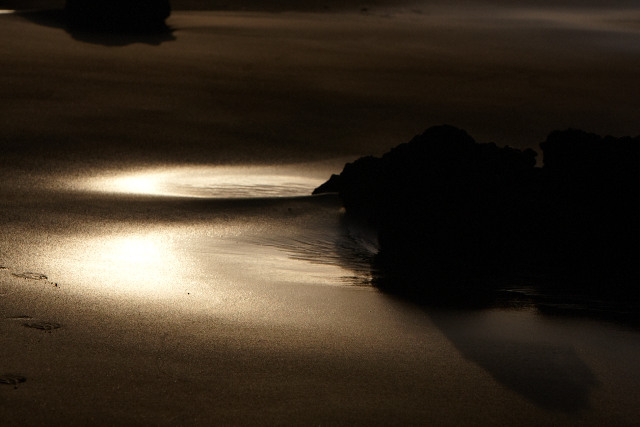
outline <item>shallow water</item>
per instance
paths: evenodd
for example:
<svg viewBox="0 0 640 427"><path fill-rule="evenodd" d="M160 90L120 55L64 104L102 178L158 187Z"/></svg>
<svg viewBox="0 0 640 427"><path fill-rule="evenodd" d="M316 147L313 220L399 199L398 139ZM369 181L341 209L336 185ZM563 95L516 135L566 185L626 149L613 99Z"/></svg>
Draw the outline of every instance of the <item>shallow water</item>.
<svg viewBox="0 0 640 427"><path fill-rule="evenodd" d="M365 249L352 242L336 196L310 197L310 192L323 181L310 172L315 165L273 167L226 167L222 166L142 169L138 172L117 173L112 170L91 178L63 177L48 181L41 190L31 187L31 194L14 203L13 214L25 220L8 223L5 229L15 227L25 245L40 246L37 257L28 256L28 262L57 274L61 281L70 278L80 281L100 282L99 277L117 278L120 290L135 293L163 294L169 283L190 282L192 273L203 274L197 270L214 271L218 275L229 275L223 280L233 282L247 282L254 263L257 269L273 272L275 281L306 280L304 271L314 277L324 277L321 282L345 282L340 278L353 273L346 267L363 261L349 258L348 251L366 253ZM4 247L5 263L16 264L9 255L14 251L9 247ZM26 260L16 262L27 268ZM360 274L367 268L360 266Z"/></svg>

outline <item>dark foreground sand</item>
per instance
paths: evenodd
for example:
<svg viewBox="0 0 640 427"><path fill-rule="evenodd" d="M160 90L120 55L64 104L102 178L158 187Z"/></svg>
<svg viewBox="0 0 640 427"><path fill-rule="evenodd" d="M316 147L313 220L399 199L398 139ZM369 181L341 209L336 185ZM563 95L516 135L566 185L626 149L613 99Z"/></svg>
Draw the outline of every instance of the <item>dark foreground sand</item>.
<svg viewBox="0 0 640 427"><path fill-rule="evenodd" d="M0 15L0 267L0 424L5 425L67 425L390 424L629 425L640 419L640 337L634 328L578 317L546 317L531 309L468 311L421 309L366 287L369 276L360 251L342 221L338 203L333 197L232 200L215 199L221 164L279 164L260 177L277 187L312 188L340 167L335 159L382 152L432 124L451 122L481 139L521 146L534 146L552 128L574 126L605 134L638 134L638 12L580 10L580 20L562 10L499 9L480 15L444 9L418 13L401 9L376 13L174 12L168 23L175 29L169 38L115 39L67 33L52 14ZM174 178L186 197L166 196L157 176ZM203 164L197 173L184 167Z"/></svg>

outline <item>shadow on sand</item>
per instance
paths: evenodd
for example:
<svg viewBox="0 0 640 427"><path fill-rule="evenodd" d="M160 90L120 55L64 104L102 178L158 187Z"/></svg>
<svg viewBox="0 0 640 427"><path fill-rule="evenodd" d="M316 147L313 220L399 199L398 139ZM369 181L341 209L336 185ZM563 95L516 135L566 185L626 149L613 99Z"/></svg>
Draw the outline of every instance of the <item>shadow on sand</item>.
<svg viewBox="0 0 640 427"><path fill-rule="evenodd" d="M547 299L537 300L523 290L498 290L486 284L480 293L477 281L474 286L457 288L461 293L467 291L468 295L433 294L429 297L423 294L421 299L392 292L383 292L386 298L417 308L425 313L431 321L447 338L464 358L481 368L498 383L540 408L551 411L569 413L584 411L591 407L590 394L599 384L598 379L571 344L566 342L561 332L556 336L548 336L543 333L531 333L532 316L541 322L561 320L556 314L574 317L594 317L594 311L590 311L587 305L571 305L572 309L562 310L563 304L555 304ZM336 241L319 244L322 240L292 242L292 245L278 246L293 258L315 262L339 265L354 274L345 277L359 280L345 280L349 286L371 284L379 288L382 273L372 266L373 252L365 249L359 239L363 237L353 229L353 224L346 218L341 221L341 231ZM612 312L601 311L607 321L612 319ZM543 310L542 306L548 306L549 310ZM374 282L366 281L372 277Z"/></svg>
<svg viewBox="0 0 640 427"><path fill-rule="evenodd" d="M516 313L503 312L484 314L480 312L428 310L430 319L460 352L463 357L479 366L498 382L539 407L552 411L571 412L586 410L591 406L589 392L600 384L594 374L571 345L563 341L565 337L555 337L541 336L530 330L530 323L520 324Z"/></svg>
<svg viewBox="0 0 640 427"><path fill-rule="evenodd" d="M555 330L546 326L538 336L529 336L537 318L560 315L611 320L637 326L640 315L640 291L638 286L638 211L634 203L638 193L637 161L640 157L640 137L604 137L577 130L554 132L541 145L544 155L544 167L536 167L535 152L477 143L465 131L449 126L434 127L380 157L364 157L346 165L343 171L315 190L313 194L338 193L349 216L375 228L381 250L373 258L373 285L388 295L421 307L464 356L484 369L496 380L543 409L571 412L589 408L589 390L598 384L594 374L564 338L544 336ZM498 308L525 308L533 317L524 322L514 310L486 310Z"/></svg>
<svg viewBox="0 0 640 427"><path fill-rule="evenodd" d="M546 410L567 413L580 412L591 408L590 394L599 384L598 379L571 344L567 342L563 331L547 335L550 327L545 325L548 320L558 320L549 313L538 310L537 301L522 291L496 290L496 283L482 285L476 280L471 287L456 287L460 292L466 288L467 295L440 294L422 295L422 300L410 295L401 295L396 292L385 292L385 297L392 301L398 301L402 307L417 308L425 313L431 321L447 338L463 357L483 370L498 383L535 405ZM375 243L370 230L344 216L340 221L337 235L330 236L319 234L309 229L291 241L280 239L256 243L277 247L288 253L290 257L316 263L338 265L352 274L344 276L347 286L372 285L379 287L383 272L377 271L374 266ZM328 194L326 198L309 199L308 203L330 207L336 202ZM514 310L492 310L496 308L514 308ZM437 280L425 275L424 280Z"/></svg>
<svg viewBox="0 0 640 427"><path fill-rule="evenodd" d="M38 25L54 28L62 29L68 33L73 39L81 42L95 44L112 47L119 47L139 43L155 46L159 45L165 42L175 41L176 38L171 27L165 25L148 30L107 31L105 30L92 30L87 28L70 26L68 23L66 10L61 9L53 9L49 10L27 11L16 13L22 18Z"/></svg>

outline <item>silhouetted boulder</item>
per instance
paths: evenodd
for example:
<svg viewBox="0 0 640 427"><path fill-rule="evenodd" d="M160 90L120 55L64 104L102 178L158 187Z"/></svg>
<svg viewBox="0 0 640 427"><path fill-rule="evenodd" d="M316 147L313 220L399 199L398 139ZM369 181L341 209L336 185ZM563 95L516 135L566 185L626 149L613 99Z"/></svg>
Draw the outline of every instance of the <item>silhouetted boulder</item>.
<svg viewBox="0 0 640 427"><path fill-rule="evenodd" d="M365 157L346 165L342 173L320 187L317 191L338 191L348 212L368 222L377 229L381 249L377 261L384 271L393 275L411 277L421 271L427 274L449 275L486 269L514 262L532 247L520 245L523 239L535 239L536 210L529 208L537 203L535 199L540 172L535 166L536 153L532 150L521 151L507 147L501 149L494 144L478 144L465 131L449 126L437 126L393 149L380 158Z"/></svg>
<svg viewBox="0 0 640 427"><path fill-rule="evenodd" d="M630 291L628 284L640 276L638 264L639 212L635 207L639 187L640 142L638 138L605 138L577 131L553 132L542 145L544 152L544 168L535 167L535 151L477 143L465 131L449 126L436 126L379 157L364 157L346 165L343 171L318 188L315 193L331 191L339 193L348 214L367 222L377 229L380 250L375 263L382 273L379 281L380 285L425 293L456 283L455 293L484 277L494 278L527 272L566 281L574 278L595 283L607 276L616 283L610 287Z"/></svg>
<svg viewBox="0 0 640 427"><path fill-rule="evenodd" d="M92 31L121 32L149 32L166 30L165 20L169 17L171 10L169 0L67 0L65 8L68 24L71 28Z"/></svg>
<svg viewBox="0 0 640 427"><path fill-rule="evenodd" d="M640 271L638 243L640 236L640 211L637 206L640 192L640 138L601 136L576 130L555 131L541 144L544 154L544 170L547 175L546 195L552 208L549 234L555 236L555 244L551 249L555 254L557 270L607 281L613 288L619 283L636 279Z"/></svg>

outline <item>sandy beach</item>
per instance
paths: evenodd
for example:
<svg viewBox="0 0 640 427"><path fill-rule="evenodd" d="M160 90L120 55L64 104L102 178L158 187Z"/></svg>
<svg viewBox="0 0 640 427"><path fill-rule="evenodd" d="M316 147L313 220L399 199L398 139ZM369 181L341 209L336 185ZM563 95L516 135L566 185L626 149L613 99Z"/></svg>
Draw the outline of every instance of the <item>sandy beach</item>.
<svg viewBox="0 0 640 427"><path fill-rule="evenodd" d="M31 165L42 157L47 165L58 159L69 164L140 162L242 162L298 160L381 153L435 124L449 123L465 129L480 141L535 149L550 131L572 127L617 136L637 134L638 13L636 9L577 9L472 7L430 8L412 12L404 9L340 13L175 11L167 22L175 31L158 37L99 37L64 32L59 19L38 12L2 16L2 131L3 163Z"/></svg>
<svg viewBox="0 0 640 427"><path fill-rule="evenodd" d="M589 317L548 315L528 306L474 310L426 308L380 292L371 285L370 257L375 253L375 238L345 219L337 196L310 196L312 190L352 158L381 153L435 124L450 123L464 128L482 141L533 149L551 130L572 127L618 136L639 134L640 11L629 2L602 7L562 6L468 2L464 6L414 3L393 7L381 1L362 4L328 2L303 8L284 3L262 8L251 2L214 6L174 1L169 35L119 37L68 32L60 20L60 2L25 2L18 13L16 2L0 2L0 104L0 421L1 425L633 425L640 417L640 335L636 326Z"/></svg>
<svg viewBox="0 0 640 427"><path fill-rule="evenodd" d="M16 201L8 211L14 215L10 223L3 220L0 300L2 311L2 380L25 379L23 383L1 385L0 411L6 425L110 425L385 424L544 424L627 425L637 420L640 371L635 363L640 352L637 329L581 317L545 316L531 308L470 311L420 308L381 293L367 285L368 275L361 261L363 254L349 244L337 201L332 197L221 200L82 195L61 197L53 203Z"/></svg>

